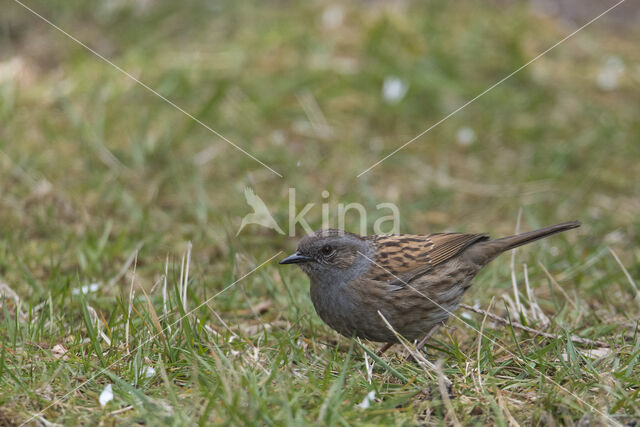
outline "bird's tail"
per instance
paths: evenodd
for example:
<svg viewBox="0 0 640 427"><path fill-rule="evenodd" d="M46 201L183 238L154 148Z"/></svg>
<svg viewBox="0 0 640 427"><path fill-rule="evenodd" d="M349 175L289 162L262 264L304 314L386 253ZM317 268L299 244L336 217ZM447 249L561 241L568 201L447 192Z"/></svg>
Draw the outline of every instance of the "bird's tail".
<svg viewBox="0 0 640 427"><path fill-rule="evenodd" d="M504 251L509 250L548 236L574 228L580 227L581 223L577 221L568 222L559 224L520 234L506 237L490 241L500 248L500 251Z"/></svg>
<svg viewBox="0 0 640 427"><path fill-rule="evenodd" d="M483 265L487 263L503 252L546 237L558 233L575 228L580 227L581 223L577 221L571 221L520 234L483 242L473 245L468 252L472 259L479 264Z"/></svg>

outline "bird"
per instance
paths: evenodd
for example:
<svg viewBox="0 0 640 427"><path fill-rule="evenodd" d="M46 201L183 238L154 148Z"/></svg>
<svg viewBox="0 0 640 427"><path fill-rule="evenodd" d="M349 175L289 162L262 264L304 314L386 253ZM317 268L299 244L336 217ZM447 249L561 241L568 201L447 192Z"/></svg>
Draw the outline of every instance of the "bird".
<svg viewBox="0 0 640 427"><path fill-rule="evenodd" d="M316 231L302 238L293 254L281 260L279 264L297 264L310 279L310 296L315 309L320 318L335 331L348 338L360 338L385 344L379 354L398 341L396 332L406 339L412 341L423 338L417 348L421 348L434 331L453 314L473 279L486 265L502 253L545 237L579 227L581 222L571 221L520 234L491 240L487 234L439 233L425 235L395 234L362 236L342 230L326 229Z"/></svg>
<svg viewBox="0 0 640 427"><path fill-rule="evenodd" d="M274 219L270 213L269 210L263 200L253 192L251 188L247 187L244 191L245 198L248 204L253 208L254 212L246 215L242 219L240 227L235 235L238 236L244 227L249 224L257 224L267 228L270 228L275 230L281 234L285 234Z"/></svg>

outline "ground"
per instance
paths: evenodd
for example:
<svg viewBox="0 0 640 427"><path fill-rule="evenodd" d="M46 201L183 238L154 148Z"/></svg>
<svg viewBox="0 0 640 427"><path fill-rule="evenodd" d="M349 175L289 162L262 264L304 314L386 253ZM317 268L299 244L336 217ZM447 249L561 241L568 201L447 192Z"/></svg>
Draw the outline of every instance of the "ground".
<svg viewBox="0 0 640 427"><path fill-rule="evenodd" d="M484 91L541 54L614 3L598 2L568 20L530 3L504 1L356 2L184 2L68 1L56 6L44 1L5 0L0 18L0 294L0 424L227 424L442 424L542 424L561 423L628 424L640 418L639 253L640 171L640 69L636 13L605 15L489 91ZM294 188L297 209L314 202L306 218L313 229L321 227L323 202L334 224L337 203L362 203L370 228L381 213L375 205L392 202L399 208L401 232L487 232L494 236L513 234L520 214L520 231L577 218L583 227L501 256L478 276L463 301L481 314L464 307L428 343L424 356L439 368L406 360L409 351L399 345L369 367L377 344L343 339L320 321L310 301L307 278L298 270L276 262L293 250L304 229L288 227L290 188ZM250 187L264 202L286 235L253 224L238 231L243 217L252 211L244 197ZM545 338L483 316L488 307L493 314L547 333ZM436 123L432 129L363 175L365 170ZM604 342L609 346L572 343L571 335ZM344 225L353 232L360 222L353 211ZM521 314L516 309L513 281L518 285ZM32 12L58 26L67 36Z"/></svg>

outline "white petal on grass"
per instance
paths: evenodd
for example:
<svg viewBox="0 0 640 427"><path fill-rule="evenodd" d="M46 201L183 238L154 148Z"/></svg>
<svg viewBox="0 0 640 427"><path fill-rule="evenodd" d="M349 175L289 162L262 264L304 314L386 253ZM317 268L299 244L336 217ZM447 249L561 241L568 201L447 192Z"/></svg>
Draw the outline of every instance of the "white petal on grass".
<svg viewBox="0 0 640 427"><path fill-rule="evenodd" d="M397 103L403 99L407 92L409 86L407 82L397 77L391 76L387 76L384 81L382 91L382 96L385 101L391 104Z"/></svg>
<svg viewBox="0 0 640 427"><path fill-rule="evenodd" d="M55 345L54 345L51 351L55 359L59 359L66 360L68 359L68 356L66 356L67 350L61 344L57 344Z"/></svg>
<svg viewBox="0 0 640 427"><path fill-rule="evenodd" d="M304 351L306 351L308 347L308 345L306 341L300 338L299 338L296 343L298 347Z"/></svg>
<svg viewBox="0 0 640 427"><path fill-rule="evenodd" d="M371 406L371 402L375 399L376 395L376 391L372 390L365 396L361 403L356 405L359 408L363 409L367 409Z"/></svg>
<svg viewBox="0 0 640 427"><path fill-rule="evenodd" d="M152 378L154 375L155 377L156 372L154 368L150 366L148 366L143 369L143 373L146 379L147 378Z"/></svg>
<svg viewBox="0 0 640 427"><path fill-rule="evenodd" d="M322 23L325 28L330 29L335 29L341 26L344 18L344 10L340 6L334 5L325 9L322 15Z"/></svg>
<svg viewBox="0 0 640 427"><path fill-rule="evenodd" d="M476 141L476 136L475 132L472 128L468 127L461 127L456 133L456 139L459 145L464 146L469 146Z"/></svg>
<svg viewBox="0 0 640 427"><path fill-rule="evenodd" d="M614 90L618 87L619 79L623 74L625 70L625 66L622 60L616 56L609 56L599 71L597 77L597 84L600 89L608 91Z"/></svg>
<svg viewBox="0 0 640 427"><path fill-rule="evenodd" d="M100 287L100 283L96 282L95 282L88 285L83 285L82 287L73 289L72 292L73 295L77 295L81 294L85 295L89 293L90 292L96 292Z"/></svg>
<svg viewBox="0 0 640 427"><path fill-rule="evenodd" d="M15 79L25 68L22 60L18 57L14 57L6 61L0 62L0 83L4 83L6 81L11 81Z"/></svg>
<svg viewBox="0 0 640 427"><path fill-rule="evenodd" d="M107 403L113 400L114 396L112 388L112 384L107 384L101 393L99 397L99 402L101 406L102 407L106 407Z"/></svg>
<svg viewBox="0 0 640 427"><path fill-rule="evenodd" d="M583 350L582 352L589 357L596 359L602 357L608 356L612 352L610 348L593 348L595 349Z"/></svg>
<svg viewBox="0 0 640 427"><path fill-rule="evenodd" d="M605 235L604 240L605 243L609 245L614 244L619 244L624 243L627 237L625 233L621 230L615 230Z"/></svg>
<svg viewBox="0 0 640 427"><path fill-rule="evenodd" d="M581 354L592 359L597 359L608 356L612 353L610 348L594 348L596 349L583 350L579 350ZM567 353L563 352L560 356L560 360L567 362L569 361L569 357Z"/></svg>
<svg viewBox="0 0 640 427"><path fill-rule="evenodd" d="M286 135L283 131L279 130L274 130L270 135L270 139L274 144L278 146L282 146L286 144L287 140Z"/></svg>

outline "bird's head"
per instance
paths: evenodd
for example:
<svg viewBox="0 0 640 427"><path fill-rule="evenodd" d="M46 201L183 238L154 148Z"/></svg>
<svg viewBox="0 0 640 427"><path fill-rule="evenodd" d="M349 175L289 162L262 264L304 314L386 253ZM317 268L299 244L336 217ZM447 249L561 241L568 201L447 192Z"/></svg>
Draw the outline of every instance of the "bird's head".
<svg viewBox="0 0 640 427"><path fill-rule="evenodd" d="M340 230L329 229L317 231L304 237L299 243L295 253L280 261L280 264L296 264L312 279L328 284L341 284L358 277L369 269L374 255L374 247L370 241L358 235Z"/></svg>

